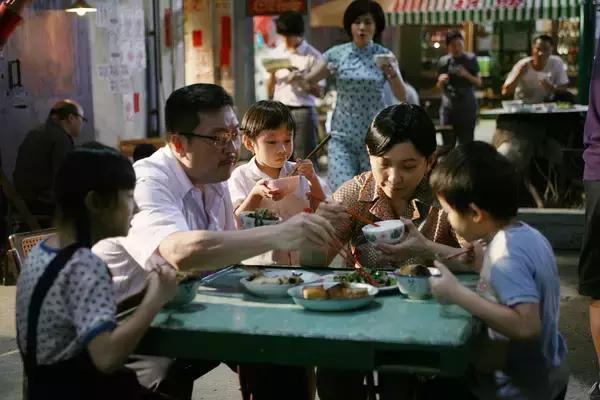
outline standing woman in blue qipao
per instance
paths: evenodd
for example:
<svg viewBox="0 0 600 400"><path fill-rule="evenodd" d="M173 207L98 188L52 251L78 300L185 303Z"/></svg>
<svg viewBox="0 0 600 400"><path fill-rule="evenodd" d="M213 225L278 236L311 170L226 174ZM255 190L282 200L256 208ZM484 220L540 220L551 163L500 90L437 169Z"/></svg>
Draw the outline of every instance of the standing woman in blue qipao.
<svg viewBox="0 0 600 400"><path fill-rule="evenodd" d="M331 125L332 138L328 146L329 163L328 170L328 183L333 191L348 180L361 173L370 169L369 159L365 145L365 136L374 117L384 107L383 98L384 84L388 81L395 97L400 101L405 101L406 95L405 85L399 70L397 60L391 51L377 43L385 27L385 17L381 6L374 1L355 0L345 10L343 18L344 29L352 39L350 42L332 47L323 54L324 58L307 75L297 72L294 79L308 86L332 75L336 80L337 98Z"/></svg>

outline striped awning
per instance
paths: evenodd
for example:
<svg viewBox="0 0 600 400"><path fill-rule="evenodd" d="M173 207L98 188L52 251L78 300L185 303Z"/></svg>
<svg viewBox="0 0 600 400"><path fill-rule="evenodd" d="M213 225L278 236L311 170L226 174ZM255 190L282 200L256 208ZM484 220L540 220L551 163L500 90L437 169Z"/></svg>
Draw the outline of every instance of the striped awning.
<svg viewBox="0 0 600 400"><path fill-rule="evenodd" d="M518 21L542 19L554 19L575 17L579 16L580 5L583 0L397 0L394 10L386 12L387 24L391 26L398 25L424 24L429 25L458 24L468 20L476 23L486 21Z"/></svg>

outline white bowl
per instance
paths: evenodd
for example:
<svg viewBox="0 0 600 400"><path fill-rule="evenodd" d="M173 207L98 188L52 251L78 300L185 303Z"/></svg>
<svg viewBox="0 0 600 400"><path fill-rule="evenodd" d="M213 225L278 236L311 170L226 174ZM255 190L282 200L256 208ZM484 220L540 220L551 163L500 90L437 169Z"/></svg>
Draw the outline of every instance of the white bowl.
<svg viewBox="0 0 600 400"><path fill-rule="evenodd" d="M385 243L392 244L400 242L405 231L404 223L400 220L386 220L376 222L378 226L372 225L366 225L362 227L362 231L366 239L373 244L380 243Z"/></svg>
<svg viewBox="0 0 600 400"><path fill-rule="evenodd" d="M398 274L397 277L397 281L398 287L401 293L405 295L411 299L427 299L432 297L431 290L429 281L429 277L413 276L402 275Z"/></svg>
<svg viewBox="0 0 600 400"><path fill-rule="evenodd" d="M267 181L267 186L272 189L276 189L280 190L283 196L286 196L290 194L295 192L298 187L300 180L299 174L294 176L281 178Z"/></svg>
<svg viewBox="0 0 600 400"><path fill-rule="evenodd" d="M388 53L386 54L375 54L373 57L374 62L380 67L384 65L389 64L396 58L393 54Z"/></svg>
<svg viewBox="0 0 600 400"><path fill-rule="evenodd" d="M264 275L269 277L280 276L291 276L293 273L300 277L305 282L298 284L275 284L257 283L253 281L248 281L246 277L241 279L240 282L245 289L256 296L263 297L286 297L289 289L299 285L304 285L308 283L315 282L321 279L321 276L315 273L298 270L286 270L284 271L267 271L263 272Z"/></svg>
<svg viewBox="0 0 600 400"><path fill-rule="evenodd" d="M378 289L368 284L356 283L350 283L352 288L368 288L368 296L359 298L343 299L304 299L303 294L303 288L306 286L313 286L311 285L302 285L291 288L287 292L292 298L295 303L308 310L319 311L343 311L352 310L364 307L373 301L378 292Z"/></svg>
<svg viewBox="0 0 600 400"><path fill-rule="evenodd" d="M267 220L263 219L262 224L258 225L256 224L257 220L256 218L249 216L255 212L253 211L244 211L240 213L240 216L243 229L248 229L260 226L275 225L280 223L282 219L280 217L276 220Z"/></svg>
<svg viewBox="0 0 600 400"><path fill-rule="evenodd" d="M505 100L507 101L502 101L502 107L508 112L515 112L520 111L523 107L524 104L522 100Z"/></svg>

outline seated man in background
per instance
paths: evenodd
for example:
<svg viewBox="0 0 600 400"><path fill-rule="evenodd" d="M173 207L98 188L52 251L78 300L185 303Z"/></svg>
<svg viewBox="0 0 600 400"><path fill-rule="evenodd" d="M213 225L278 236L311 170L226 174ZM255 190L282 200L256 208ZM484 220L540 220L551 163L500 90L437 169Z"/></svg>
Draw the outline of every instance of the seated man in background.
<svg viewBox="0 0 600 400"><path fill-rule="evenodd" d="M60 165L67 155L75 146L73 140L79 136L85 121L84 112L80 104L72 100L66 99L58 102L51 109L46 122L29 132L19 147L13 176L15 188L27 205L32 214L53 216L55 205L53 190L55 177Z"/></svg>

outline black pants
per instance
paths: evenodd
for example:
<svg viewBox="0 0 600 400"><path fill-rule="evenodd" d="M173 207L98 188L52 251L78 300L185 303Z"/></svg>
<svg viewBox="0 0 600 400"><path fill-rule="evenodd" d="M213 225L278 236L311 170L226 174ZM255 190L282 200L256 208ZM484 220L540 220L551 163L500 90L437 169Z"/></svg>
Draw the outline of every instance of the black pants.
<svg viewBox="0 0 600 400"><path fill-rule="evenodd" d="M306 400L310 398L307 369L302 367L279 366L268 364L239 364L227 363L228 367L233 371L238 373L241 390L241 398L251 398L255 400L276 400L284 398L288 400ZM156 392L179 400L191 399L194 381L218 366L221 362L213 361L176 359L169 367L165 379L156 387Z"/></svg>
<svg viewBox="0 0 600 400"><path fill-rule="evenodd" d="M585 227L579 263L579 293L585 296L589 296L595 299L600 299L600 181L584 181L586 197Z"/></svg>

